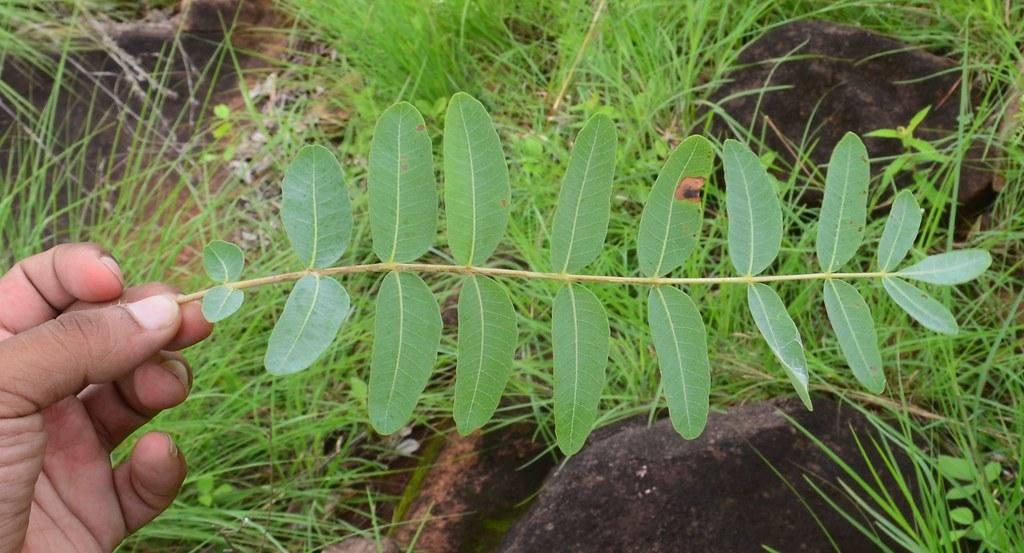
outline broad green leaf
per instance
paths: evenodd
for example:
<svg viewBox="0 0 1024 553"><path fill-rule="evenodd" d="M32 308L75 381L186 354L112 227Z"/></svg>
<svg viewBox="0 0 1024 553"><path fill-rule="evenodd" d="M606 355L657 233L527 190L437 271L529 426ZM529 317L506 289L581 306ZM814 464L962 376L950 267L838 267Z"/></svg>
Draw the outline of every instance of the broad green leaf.
<svg viewBox="0 0 1024 553"><path fill-rule="evenodd" d="M817 234L816 249L820 266L824 272L835 272L855 255L863 240L867 208L868 183L870 178L868 154L864 145L856 134L848 132L838 143L832 153L828 167L825 188Z"/></svg>
<svg viewBox="0 0 1024 553"><path fill-rule="evenodd" d="M706 425L709 407L710 381L710 369L706 339L706 330L697 306L689 296L677 288L658 286L650 289L648 300L648 319L661 371L663 385L673 426L680 435L687 439L693 439L699 436Z"/></svg>
<svg viewBox="0 0 1024 553"><path fill-rule="evenodd" d="M885 388L885 377L874 324L869 307L855 287L846 281L831 279L824 282L824 299L829 320L836 334L843 354L858 381L872 393L880 394Z"/></svg>
<svg viewBox="0 0 1024 553"><path fill-rule="evenodd" d="M422 256L434 242L437 224L437 194L433 168L432 145L422 117L415 107L405 101L392 106L383 113L376 123L369 159L368 176L369 216L374 252L382 262L410 262Z"/></svg>
<svg viewBox="0 0 1024 553"><path fill-rule="evenodd" d="M510 191L508 169L498 135L487 112L481 103L469 95L459 92L452 97L446 114L443 143L444 153L445 203L448 239L454 259L462 265L482 265L494 251L504 235L510 208Z"/></svg>
<svg viewBox="0 0 1024 553"><path fill-rule="evenodd" d="M757 156L744 144L732 139L725 141L723 149L723 160L726 183L726 200L728 220L728 247L729 255L736 270L741 275L756 275L764 270L776 258L781 244L782 232L782 217L781 208L770 177Z"/></svg>
<svg viewBox="0 0 1024 553"><path fill-rule="evenodd" d="M945 495L945 498L950 501L966 499L979 493L980 489L977 484L969 484L961 486L956 486L949 489Z"/></svg>
<svg viewBox="0 0 1024 553"><path fill-rule="evenodd" d="M968 525L974 522L975 519L973 511L966 507L956 507L949 511L949 516L952 521L962 525Z"/></svg>
<svg viewBox="0 0 1024 553"><path fill-rule="evenodd" d="M384 278L378 294L370 372L368 397L370 421L374 429L381 434L391 434L407 424L434 368L440 341L442 325L438 304L430 289L417 274L406 272L391 272Z"/></svg>
<svg viewBox="0 0 1024 553"><path fill-rule="evenodd" d="M240 290L222 286L218 286L209 290L204 297L202 303L202 312L205 319L209 322L214 323L222 320L228 317L237 311L243 303L244 299L244 293Z"/></svg>
<svg viewBox="0 0 1024 553"><path fill-rule="evenodd" d="M763 283L755 283L748 286L748 306L758 328L767 343L782 364L800 398L808 409L812 409L808 388L808 375L807 364L801 338L795 325L780 297L773 289Z"/></svg>
<svg viewBox="0 0 1024 553"><path fill-rule="evenodd" d="M351 207L340 164L329 149L317 145L304 146L288 167L282 183L283 193L281 211L284 226L293 249L304 264L312 268L322 268L332 266L346 250L351 235L352 219Z"/></svg>
<svg viewBox="0 0 1024 553"><path fill-rule="evenodd" d="M616 149L617 134L614 124L608 116L599 113L591 118L577 136L560 192L553 222L551 238L551 260L553 269L560 272L577 271L594 260L603 248L610 215L610 206Z"/></svg>
<svg viewBox="0 0 1024 553"><path fill-rule="evenodd" d="M674 150L660 172L644 207L638 233L638 255L641 271L648 276L662 276L681 266L694 248L702 221L701 198L701 189L713 170L714 152L710 143L702 136L689 136Z"/></svg>
<svg viewBox="0 0 1024 553"><path fill-rule="evenodd" d="M927 328L943 334L953 335L958 332L958 326L954 317L944 306L922 290L901 279L893 277L886 277L881 280L885 289L891 298L906 312L914 319Z"/></svg>
<svg viewBox="0 0 1024 553"><path fill-rule="evenodd" d="M991 264L992 260L988 251L977 249L963 249L929 256L905 269L898 272L899 276L915 280L942 285L952 285L964 283L974 279L986 271Z"/></svg>
<svg viewBox="0 0 1024 553"><path fill-rule="evenodd" d="M908 190L904 190L896 194L879 243L877 255L878 264L881 271L892 271L903 261L913 245L920 227L922 212L912 192Z"/></svg>
<svg viewBox="0 0 1024 553"><path fill-rule="evenodd" d="M940 454L937 459L937 468L942 475L953 480L957 480L969 482L975 479L974 469L972 463L963 458Z"/></svg>
<svg viewBox="0 0 1024 553"><path fill-rule="evenodd" d="M985 477L986 482L992 482L996 480L1001 475L1002 471L1002 467L1000 463L993 461L986 464L983 468L983 473Z"/></svg>
<svg viewBox="0 0 1024 553"><path fill-rule="evenodd" d="M494 413L511 373L518 332L514 309L505 289L493 280L485 277L472 275L464 278L458 305L458 322L459 332L454 404L453 412L458 431L464 435L484 425Z"/></svg>
<svg viewBox="0 0 1024 553"><path fill-rule="evenodd" d="M206 271L212 280L224 283L237 280L241 275L244 265L244 255L241 249L235 244L219 240L214 240L203 249L203 263Z"/></svg>
<svg viewBox="0 0 1024 553"><path fill-rule="evenodd" d="M601 303L592 292L579 284L564 285L556 297L553 308L552 332L554 373L554 405L556 438L561 451L568 456L574 454L582 448L597 418L599 400L605 383L605 371L608 359L610 332L606 313Z"/></svg>
<svg viewBox="0 0 1024 553"><path fill-rule="evenodd" d="M350 311L350 301L347 292L336 279L311 274L304 277L297 282L287 299L284 310L277 322L270 337L264 363L270 373L278 376L292 374L306 369L330 346Z"/></svg>

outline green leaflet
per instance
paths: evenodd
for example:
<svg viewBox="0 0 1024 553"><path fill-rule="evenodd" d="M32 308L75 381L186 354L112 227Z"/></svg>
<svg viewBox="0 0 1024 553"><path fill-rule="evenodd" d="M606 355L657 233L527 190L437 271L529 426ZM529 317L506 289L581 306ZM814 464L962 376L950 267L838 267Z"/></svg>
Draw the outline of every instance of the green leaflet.
<svg viewBox="0 0 1024 553"><path fill-rule="evenodd" d="M241 306L244 300L244 293L240 290L229 288L223 286L219 286L209 290L204 297L202 301L202 312L205 319L209 322L214 323L222 320L228 317L237 311Z"/></svg>
<svg viewBox="0 0 1024 553"><path fill-rule="evenodd" d="M761 334L785 369L797 393L807 408L812 409L808 388L808 375L806 358L799 333L782 300L773 289L763 283L755 283L748 286L748 303L749 309Z"/></svg>
<svg viewBox="0 0 1024 553"><path fill-rule="evenodd" d="M493 415L510 376L518 335L514 309L506 291L500 284L486 277L469 275L464 278L458 305L458 350L453 414L459 432L465 435L484 425Z"/></svg>
<svg viewBox="0 0 1024 553"><path fill-rule="evenodd" d="M736 270L741 275L758 275L776 258L780 248L782 235L782 217L780 204L770 177L758 158L746 145L731 139L725 142L723 149L723 159L726 184L726 198L728 221L728 247L729 255Z"/></svg>
<svg viewBox="0 0 1024 553"><path fill-rule="evenodd" d="M244 255L242 251L237 245L220 240L213 240L203 249L203 264L208 275L212 280L224 283L236 280L240 277L244 266Z"/></svg>
<svg viewBox="0 0 1024 553"><path fill-rule="evenodd" d="M551 261L553 269L560 272L577 271L594 260L600 252L604 243L610 216L610 206L616 149L617 134L614 124L608 116L599 114L592 117L579 133L573 147L569 163L560 192L553 222L551 238Z"/></svg>
<svg viewBox="0 0 1024 553"><path fill-rule="evenodd" d="M710 143L702 136L689 136L674 150L663 167L652 189L643 211L638 233L638 255L641 272L649 276L662 276L678 268L695 247L702 220L700 188L713 171L714 151Z"/></svg>
<svg viewBox="0 0 1024 553"><path fill-rule="evenodd" d="M445 203L448 239L454 259L462 265L481 265L490 257L503 237L507 224L510 207L510 191L508 169L499 138L487 112L481 103L469 95L459 92L452 97L446 114L443 143L444 153Z"/></svg>
<svg viewBox="0 0 1024 553"><path fill-rule="evenodd" d="M891 298L909 315L927 328L943 334L954 335L958 333L958 325L952 314L940 303L926 293L900 278L892 277L886 277L881 280L885 289Z"/></svg>
<svg viewBox="0 0 1024 553"><path fill-rule="evenodd" d="M391 434L407 424L434 368L441 337L442 323L437 302L431 291L417 274L406 272L390 272L383 280L378 294L368 393L370 421L374 429L381 434Z"/></svg>
<svg viewBox="0 0 1024 553"><path fill-rule="evenodd" d="M922 215L921 210L913 194L908 190L903 190L897 194L894 200L879 243L877 254L878 265L881 271L892 271L903 261L913 245L919 230Z"/></svg>
<svg viewBox="0 0 1024 553"><path fill-rule="evenodd" d="M674 287L657 286L650 289L648 300L648 319L661 371L663 385L673 426L680 435L687 439L694 439L700 435L706 424L709 410L710 370L707 348L706 330L697 306L687 294Z"/></svg>
<svg viewBox="0 0 1024 553"><path fill-rule="evenodd" d="M423 255L433 243L437 225L437 194L434 174L431 141L420 113L410 103L402 102L392 106L383 113L376 123L369 159L368 176L369 216L374 252L382 262L410 262Z"/></svg>
<svg viewBox="0 0 1024 553"><path fill-rule="evenodd" d="M322 268L332 266L345 251L351 235L352 219L351 208L340 164L330 151L322 146L310 145L302 148L294 160L289 165L282 183L282 199L281 214L287 234L293 249L301 260L310 268Z"/></svg>
<svg viewBox="0 0 1024 553"><path fill-rule="evenodd" d="M885 380L875 327L869 307L854 286L845 281L831 279L824 282L824 299L829 320L836 334L843 354L858 381L872 393L879 394L884 390Z"/></svg>
<svg viewBox="0 0 1024 553"><path fill-rule="evenodd" d="M336 279L310 274L297 281L287 300L285 307L271 334L264 362L267 369L271 374L280 376L299 372L310 366L331 344L350 311L350 303L348 293Z"/></svg>
<svg viewBox="0 0 1024 553"><path fill-rule="evenodd" d="M568 284L562 287L555 299L553 308L552 329L554 373L554 407L556 438L560 449L567 455L575 454L582 448L597 418L598 405L605 382L605 371L608 358L610 335L608 320L603 306L594 294L581 285Z"/></svg>
<svg viewBox="0 0 1024 553"><path fill-rule="evenodd" d="M992 262L991 256L988 251L977 249L963 249L929 256L905 269L898 272L899 276L915 280L942 285L952 285L964 283L974 279L986 271Z"/></svg>
<svg viewBox="0 0 1024 553"><path fill-rule="evenodd" d="M868 156L865 146L856 134L847 132L833 150L828 167L825 188L817 234L816 249L820 265L824 272L834 272L850 260L859 248L863 239L866 219L868 187L870 177Z"/></svg>

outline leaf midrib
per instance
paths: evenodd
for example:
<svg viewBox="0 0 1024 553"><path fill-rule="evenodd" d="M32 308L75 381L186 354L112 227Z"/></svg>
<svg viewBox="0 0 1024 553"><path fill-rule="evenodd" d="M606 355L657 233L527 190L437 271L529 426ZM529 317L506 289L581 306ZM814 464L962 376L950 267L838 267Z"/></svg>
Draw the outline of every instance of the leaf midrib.
<svg viewBox="0 0 1024 553"><path fill-rule="evenodd" d="M664 261L666 255L669 235L671 231L673 215L675 211L675 203L674 194L670 194L668 205L668 215L664 229L663 239L661 241L661 249L658 262L655 271L655 275L660 274ZM689 165L698 150L695 145L690 151L690 155L683 164L680 174L674 179L674 183L678 183L679 178Z"/></svg>
<svg viewBox="0 0 1024 553"><path fill-rule="evenodd" d="M682 400L684 404L684 414L686 419L687 427L692 429L692 419L690 411L690 405L689 396L685 382L685 372L683 369L683 360L682 353L679 347L678 337L675 326L675 322L665 300L663 292L659 289L655 288L664 311L669 322L669 327L672 337L673 344L676 354L676 359L682 384L681 388L683 393Z"/></svg>
<svg viewBox="0 0 1024 553"><path fill-rule="evenodd" d="M404 342L405 329L404 324L404 298L402 290L401 277L400 273L394 273L397 291L398 310L398 340L393 372L391 371L392 378L389 387L388 398L384 408L384 422L390 426L389 421L390 410L395 392L397 388L397 383Z"/></svg>
<svg viewBox="0 0 1024 553"><path fill-rule="evenodd" d="M476 187L476 173L473 152L473 144L471 140L464 112L464 100L458 103L460 117L464 133L469 168L470 184L471 227L470 246L468 254L467 264L473 265L474 261L477 238L477 210Z"/></svg>
<svg viewBox="0 0 1024 553"><path fill-rule="evenodd" d="M834 265L837 254L839 238L842 225L843 215L845 211L847 194L849 187L849 177L851 165L851 157L849 153L847 152L846 159L845 170L839 208L839 215L834 226L833 224L834 237L830 260L825 268L825 272L830 272L835 269Z"/></svg>
<svg viewBox="0 0 1024 553"><path fill-rule="evenodd" d="M859 355L864 368L870 371L872 365L868 360L855 331L852 321L839 293L837 285L833 281L829 280L825 284L831 287L834 296L838 307L845 323L848 331L853 339L854 344Z"/></svg>
<svg viewBox="0 0 1024 553"><path fill-rule="evenodd" d="M401 183L402 175L401 171L402 139L402 130L405 111L403 110L399 115L396 137L396 168L395 191L395 210L393 239L392 244L392 249L388 261L393 263L397 253L401 216L401 192L402 188Z"/></svg>
<svg viewBox="0 0 1024 553"><path fill-rule="evenodd" d="M299 329L295 334L291 345L285 354L284 358L285 362L289 359L305 329L308 325L316 306L318 299L321 281L321 277L315 277L314 275L315 286L309 308Z"/></svg>
<svg viewBox="0 0 1024 553"><path fill-rule="evenodd" d="M595 129L595 135L592 141L590 150L587 159L581 184L577 193L576 203L574 213L572 220L572 226L570 234L568 251L567 251L561 272L567 272L575 245L575 236L578 225L579 212L584 195L584 191L591 166L593 155L597 145L597 132Z"/></svg>
<svg viewBox="0 0 1024 553"><path fill-rule="evenodd" d="M570 414L569 433L571 446L575 446L576 426L576 418L580 365L580 346L576 298L572 285L569 285L568 290L572 307L572 323L574 348L573 371L573 375L574 381L572 391L572 398Z"/></svg>
<svg viewBox="0 0 1024 553"><path fill-rule="evenodd" d="M479 309L480 323L480 334L479 355L477 367L475 373L474 385L471 397L469 409L469 416L471 420L473 416L477 400L484 362L484 344L486 341L486 328L482 294L479 283L476 281L476 277L471 277L476 295Z"/></svg>
<svg viewBox="0 0 1024 553"><path fill-rule="evenodd" d="M901 209L898 214L899 218L895 219L891 213L889 219L894 221L894 236L890 243L886 244L887 248L887 256L884 263L880 262L880 268L885 271L891 270L892 268L891 264L895 251L896 244L902 233L905 220L907 215L906 210ZM883 228L883 240L885 237L885 233Z"/></svg>

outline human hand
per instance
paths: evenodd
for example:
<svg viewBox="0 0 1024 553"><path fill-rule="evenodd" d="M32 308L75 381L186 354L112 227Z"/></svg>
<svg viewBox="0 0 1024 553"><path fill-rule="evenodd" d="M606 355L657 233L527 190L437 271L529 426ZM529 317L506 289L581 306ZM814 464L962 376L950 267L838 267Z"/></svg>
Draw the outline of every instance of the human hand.
<svg viewBox="0 0 1024 553"><path fill-rule="evenodd" d="M0 278L0 526L0 552L110 552L129 534L153 519L172 503L186 474L185 460L168 435L154 432L142 435L127 461L113 469L109 452L161 410L180 404L188 394L192 373L178 351L205 338L212 331L196 303L178 307L170 287L156 283L125 289L118 264L94 244L66 244L25 259Z"/></svg>

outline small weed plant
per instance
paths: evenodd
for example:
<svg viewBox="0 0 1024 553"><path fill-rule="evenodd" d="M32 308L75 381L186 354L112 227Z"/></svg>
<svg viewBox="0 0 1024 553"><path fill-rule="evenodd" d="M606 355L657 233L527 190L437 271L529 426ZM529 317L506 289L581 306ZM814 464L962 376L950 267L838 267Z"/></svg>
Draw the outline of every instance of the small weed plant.
<svg viewBox="0 0 1024 553"><path fill-rule="evenodd" d="M854 281L878 281L892 300L924 327L943 334L957 334L958 323L945 307L909 281L951 286L975 279L991 265L990 253L976 248L938 253L901 268L916 239L922 212L910 191L897 193L878 244L875 271L842 272L864 241L870 175L868 154L860 138L850 132L834 147L828 167L816 238L819 271L800 274L763 274L778 256L784 229L779 197L760 159L745 144L727 139L718 153L706 138L690 135L669 155L645 203L635 243L640 275L598 275L585 272L604 247L610 214L618 131L609 117L593 116L576 136L550 230L550 266L539 268L512 269L487 266L504 235L510 215L509 171L499 137L483 104L464 92L451 97L445 118L443 142L444 202L451 264L420 263L437 235L438 201L431 140L420 112L409 103L398 103L384 112L376 124L369 157L368 192L370 232L378 263L337 266L352 236L352 212L341 165L327 147L306 145L289 165L283 180L281 214L289 242L304 267L299 271L241 280L245 257L237 245L214 240L204 250L204 266L217 286L179 297L180 303L201 300L205 316L216 323L241 308L246 288L289 282L296 282L269 339L264 366L273 375L289 375L309 368L332 342L351 311L348 293L337 277L355 273L383 273L377 299L367 404L373 428L388 435L407 425L434 369L443 329L439 304L421 274L459 273L457 361L453 413L458 431L466 434L483 426L494 414L512 371L517 339L516 313L501 279L543 279L562 283L553 303L551 326L555 428L559 449L570 455L580 451L597 419L609 351L610 331L605 309L588 285L642 286L647 289L648 320L673 427L687 440L699 436L707 423L711 379L706 332L699 307L685 291L686 286L745 286L750 315L807 408L811 409L807 363L801 337L773 283L796 280L822 286L826 312L845 359L859 382L873 393L882 393L886 382L872 314ZM704 214L702 188L714 169L716 154L724 166L728 253L736 275L672 277L696 247Z"/></svg>

